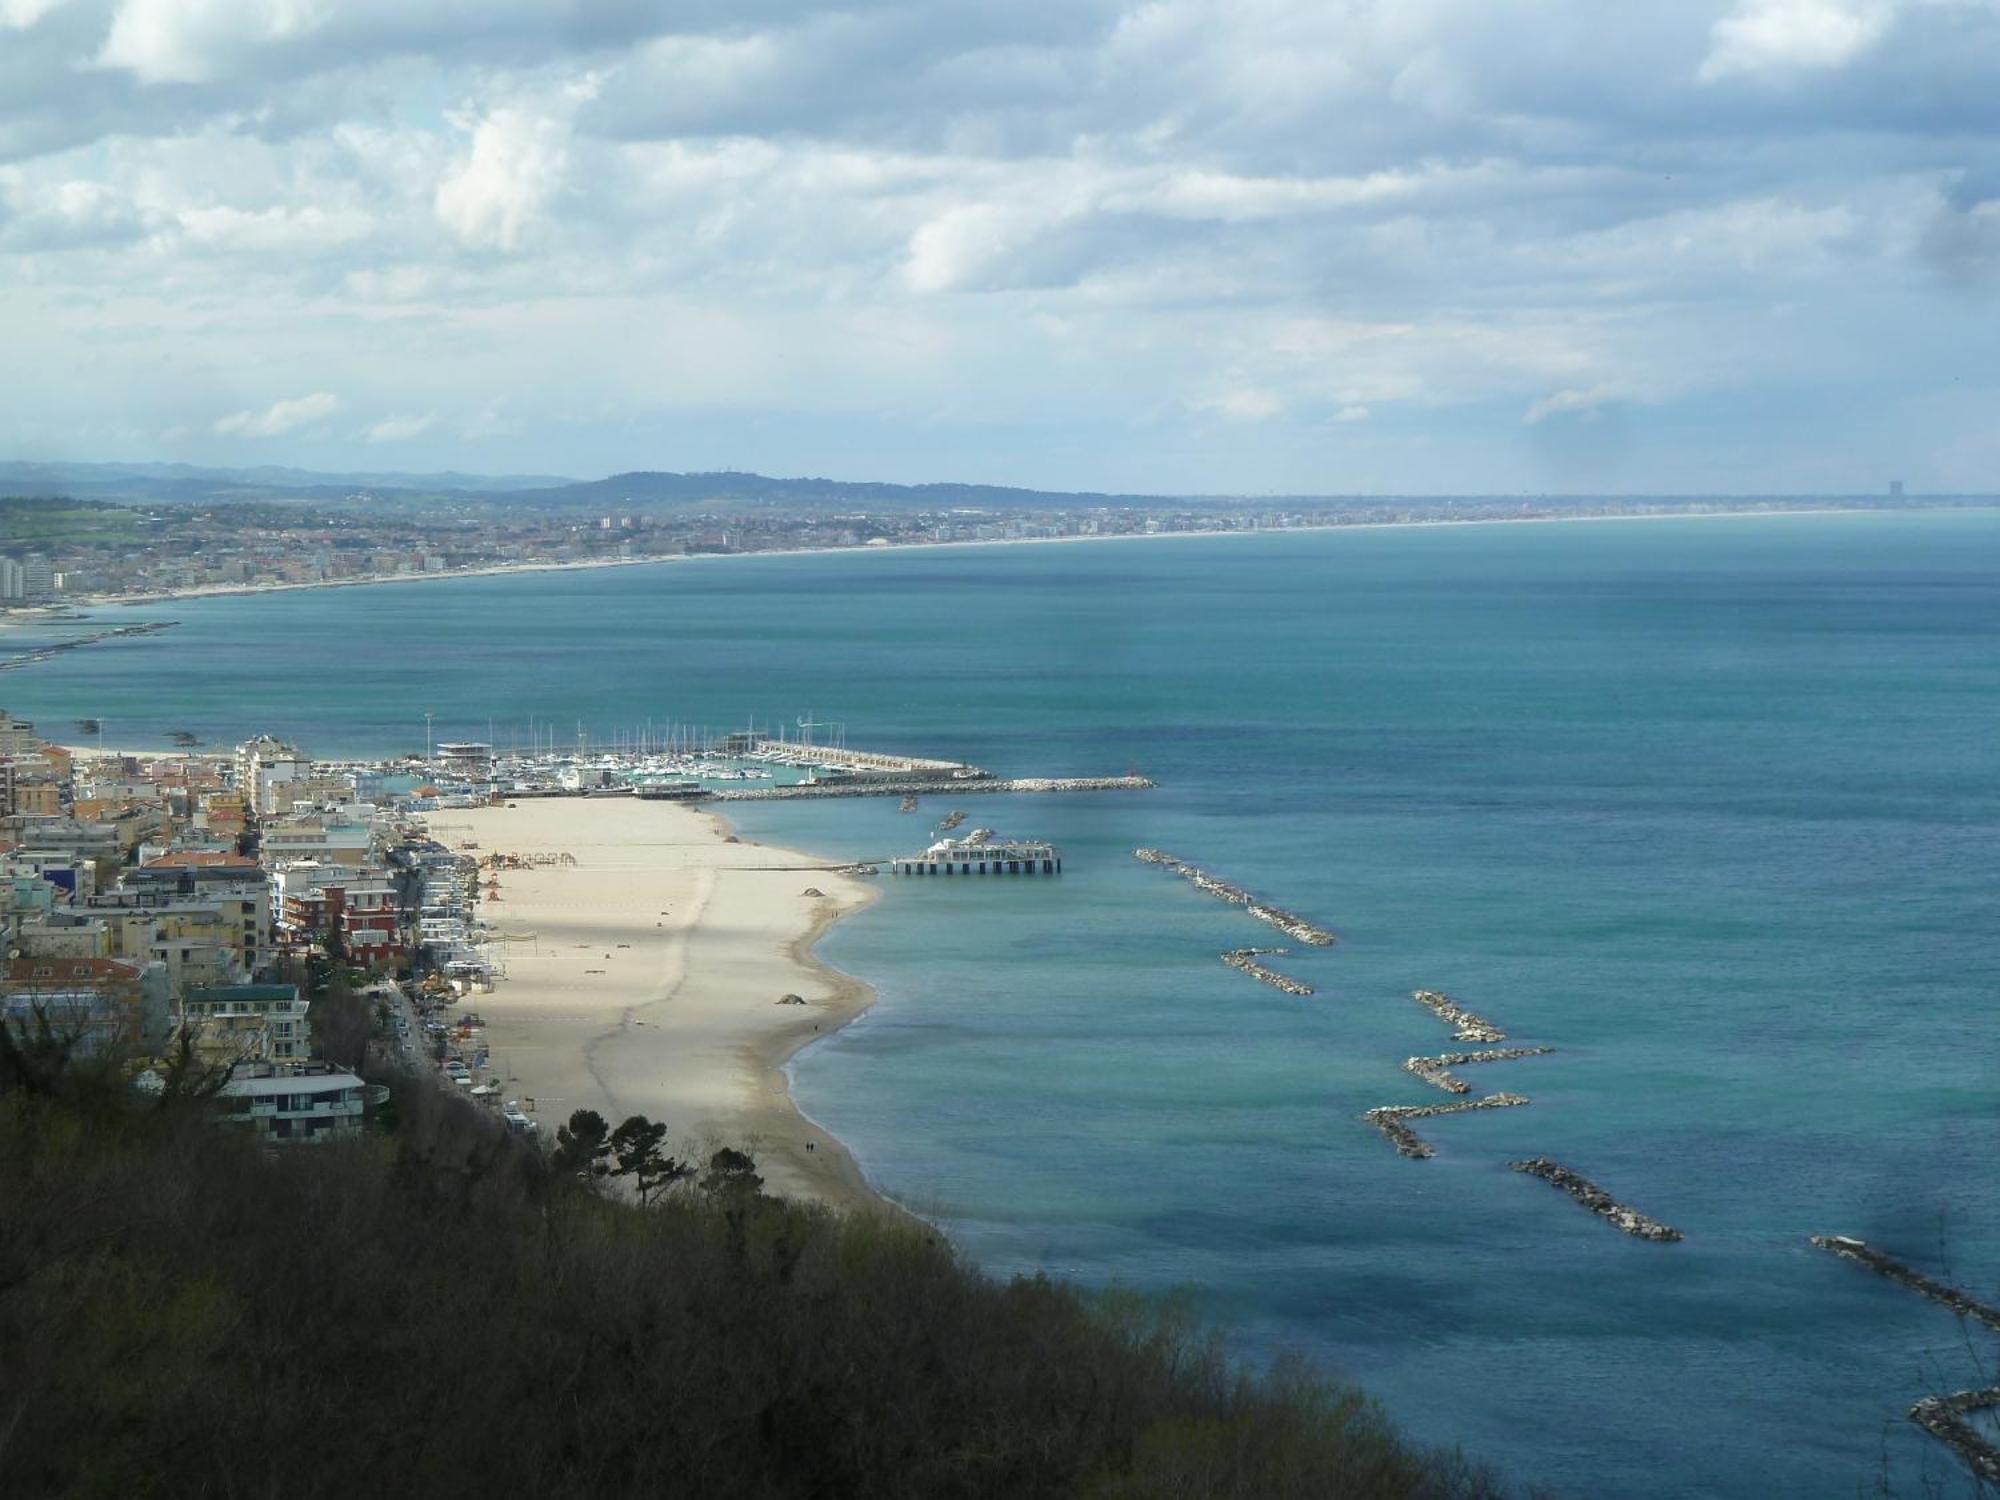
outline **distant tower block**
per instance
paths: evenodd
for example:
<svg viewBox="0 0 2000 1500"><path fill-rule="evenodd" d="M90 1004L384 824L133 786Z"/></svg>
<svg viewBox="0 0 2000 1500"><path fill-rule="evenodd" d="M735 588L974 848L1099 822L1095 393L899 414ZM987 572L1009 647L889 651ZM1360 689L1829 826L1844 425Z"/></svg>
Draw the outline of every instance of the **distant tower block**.
<svg viewBox="0 0 2000 1500"><path fill-rule="evenodd" d="M1905 492L1904 481L1900 479L1889 481L1888 492L1889 498L1899 500L1903 498Z"/></svg>

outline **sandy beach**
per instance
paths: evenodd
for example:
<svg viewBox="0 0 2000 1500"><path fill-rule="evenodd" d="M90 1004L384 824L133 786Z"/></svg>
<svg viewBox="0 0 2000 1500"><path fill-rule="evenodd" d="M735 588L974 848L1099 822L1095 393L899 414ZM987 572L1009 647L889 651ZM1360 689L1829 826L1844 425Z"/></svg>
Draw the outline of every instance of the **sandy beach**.
<svg viewBox="0 0 2000 1500"><path fill-rule="evenodd" d="M634 1113L667 1123L672 1153L701 1160L721 1144L750 1150L772 1192L850 1209L881 1207L845 1148L802 1116L791 1100L783 1066L799 1049L858 1016L874 998L867 987L815 960L810 947L833 921L875 899L872 881L832 873L807 855L733 839L727 825L711 814L671 803L608 798L528 800L513 807L439 812L431 823L437 838L455 848L476 841L480 853L569 855L576 862L497 872L499 895L481 902L481 916L508 940L494 946L506 976L465 1003L484 1017L494 1076L533 1112L549 1136L577 1108L596 1109L614 1123ZM803 997L804 1005L778 1003L788 993Z"/></svg>

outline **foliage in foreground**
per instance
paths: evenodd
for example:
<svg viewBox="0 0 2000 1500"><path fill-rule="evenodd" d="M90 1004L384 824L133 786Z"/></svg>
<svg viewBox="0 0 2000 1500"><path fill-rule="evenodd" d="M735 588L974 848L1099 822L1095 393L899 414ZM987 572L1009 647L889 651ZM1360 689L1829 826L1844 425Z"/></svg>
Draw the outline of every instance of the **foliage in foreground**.
<svg viewBox="0 0 2000 1500"><path fill-rule="evenodd" d="M1010 1496L1473 1497L1491 1492L1453 1460L1413 1453L1363 1400L1287 1369L1255 1379L1235 1371L1174 1309L1086 1298L1041 1278L995 1284L920 1227L838 1216L762 1197L747 1159L732 1152L644 1209L606 1197L428 1089L404 1089L395 1135L269 1154L209 1122L197 1104L135 1113L112 1098L0 1092L0 1495L340 1497L369 1494L588 1496Z"/></svg>

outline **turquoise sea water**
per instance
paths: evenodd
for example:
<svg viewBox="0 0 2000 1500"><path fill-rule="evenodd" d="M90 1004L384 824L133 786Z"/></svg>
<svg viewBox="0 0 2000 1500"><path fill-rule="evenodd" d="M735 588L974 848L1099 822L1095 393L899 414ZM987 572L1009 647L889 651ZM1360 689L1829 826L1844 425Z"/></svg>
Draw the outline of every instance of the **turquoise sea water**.
<svg viewBox="0 0 2000 1500"><path fill-rule="evenodd" d="M1854 1233L1982 1292L2000 1291L2000 784L2000 513L1961 512L1404 530L760 559L226 599L105 614L181 619L168 634L106 644L0 678L0 703L55 730L101 715L108 743L285 732L322 754L410 749L432 709L439 737L507 737L530 715L603 733L666 717L718 725L817 711L863 743L970 759L1004 774L1148 772L1155 793L962 801L973 821L1064 845L1060 881L906 883L824 942L824 956L876 984L878 1007L797 1064L796 1093L885 1189L936 1218L983 1264L1156 1289L1190 1285L1253 1354L1287 1344L1367 1386L1411 1429L1565 1495L1839 1496L1963 1483L1954 1461L1900 1419L1916 1396L1978 1382L1977 1355L1946 1312L1807 1246L1810 1232ZM1374 1104L1444 1102L1398 1068L1407 1055L1454 1049L1445 1028L1406 996L1438 987L1552 1056L1467 1070L1475 1089L1525 1092L1532 1106L1417 1124L1440 1155L1405 1162L1354 1116ZM1165 847L1340 931L1342 946L1272 961L1321 990L1296 1000L1223 968L1220 950L1283 939L1129 854L1140 843ZM879 857L920 845L947 798L911 818L885 802L734 808L746 833L843 856ZM1688 1234L1678 1247L1631 1241L1506 1162L1551 1154Z"/></svg>

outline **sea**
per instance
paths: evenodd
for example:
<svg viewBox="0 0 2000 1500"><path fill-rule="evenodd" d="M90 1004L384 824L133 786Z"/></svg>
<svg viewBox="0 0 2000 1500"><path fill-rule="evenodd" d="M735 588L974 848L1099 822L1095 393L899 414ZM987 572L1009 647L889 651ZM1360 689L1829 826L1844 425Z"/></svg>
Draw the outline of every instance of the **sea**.
<svg viewBox="0 0 2000 1500"><path fill-rule="evenodd" d="M1291 1350L1376 1397L1405 1430L1556 1495L1768 1497L1970 1493L1963 1468L1905 1417L1920 1396L1991 1383L2000 1344L1938 1306L1808 1244L1811 1234L1851 1234L1984 1296L2000 1289L2000 511L1965 510L1416 527L737 558L147 604L11 631L0 652L140 618L179 622L0 675L0 704L61 739L91 716L110 745L284 734L321 756L399 753L440 738L604 740L680 725L819 725L855 745L970 761L1004 776L1146 774L1157 790L1066 795L744 804L729 811L745 834L840 858L879 859L923 847L943 813L1063 847L1059 879L885 880L885 898L823 940L821 956L876 987L876 1007L793 1066L800 1105L851 1147L870 1178L988 1268L1188 1297L1251 1363ZM1528 1106L1415 1122L1437 1155L1408 1161L1358 1117L1374 1105L1448 1103L1400 1065L1464 1046L1410 995L1438 989L1546 1056L1461 1069L1474 1091L1525 1094ZM1131 852L1163 848L1339 933L1337 947L1306 949ZM1678 1245L1634 1240L1510 1162L1548 1155L1686 1235ZM1318 993L1292 997L1224 967L1217 955L1251 945Z"/></svg>

